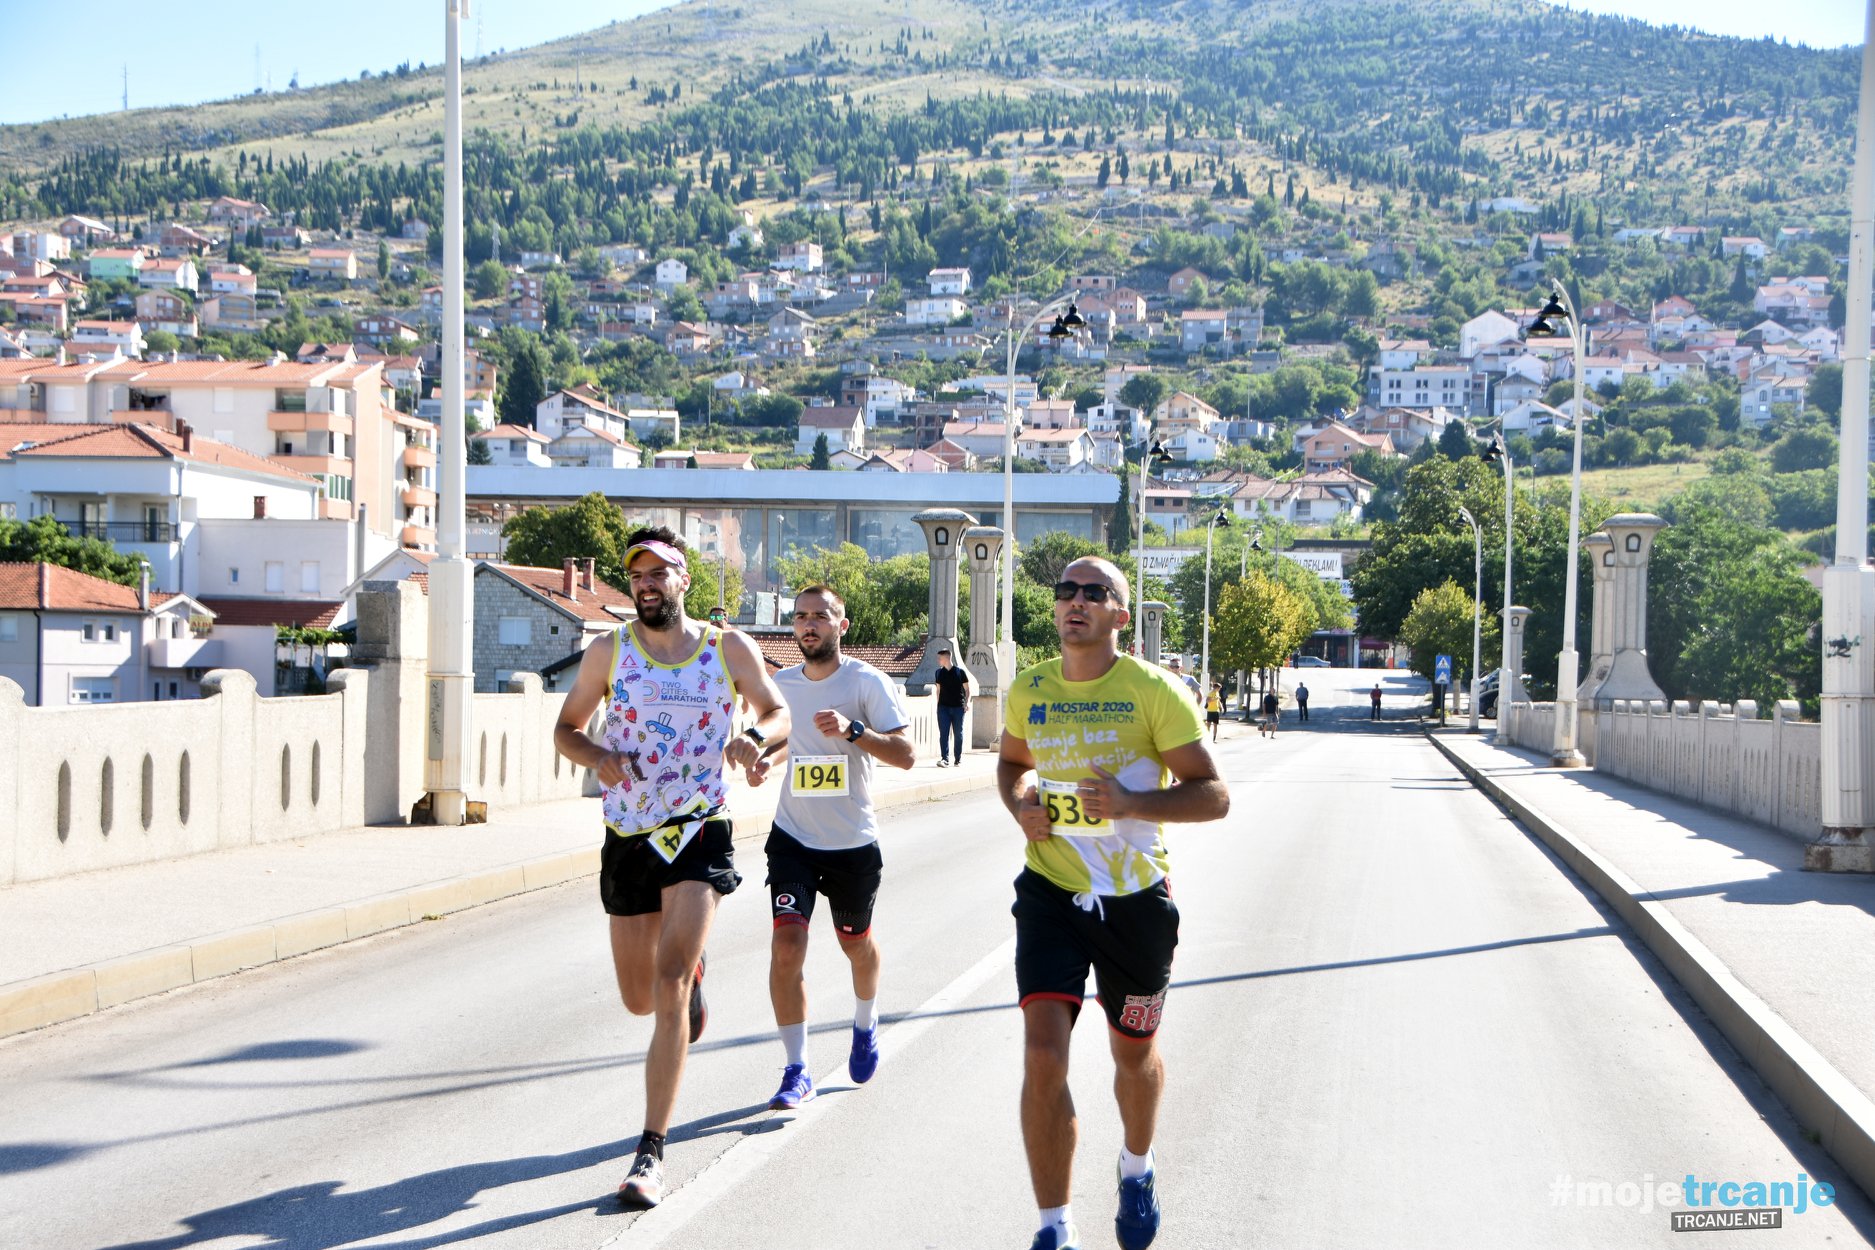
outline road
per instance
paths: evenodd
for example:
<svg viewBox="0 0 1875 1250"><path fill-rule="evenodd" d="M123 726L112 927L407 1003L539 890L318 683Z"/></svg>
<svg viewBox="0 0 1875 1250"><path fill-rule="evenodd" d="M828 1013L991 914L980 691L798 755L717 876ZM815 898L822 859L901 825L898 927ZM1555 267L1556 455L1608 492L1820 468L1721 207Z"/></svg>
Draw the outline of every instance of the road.
<svg viewBox="0 0 1875 1250"><path fill-rule="evenodd" d="M637 1134L646 1025L616 1006L593 883L577 882L0 1042L0 1246L29 1248L350 1247L945 1247L1027 1246L1034 1218L1015 1118L1020 1055L1007 908L1021 844L994 799L980 795L893 814L878 931L885 950L886 1063L868 1088L847 1087L845 967L820 919L808 968L822 1097L791 1117L765 1111L782 1063L766 1000L767 919L756 847L742 851L748 882L725 906L710 947L711 1032L693 1054L669 1154L670 1200L652 1214L619 1212L611 1198ZM1641 1184L1841 1177L1659 967L1545 851L1466 784L1402 720L1368 733L1364 695L1373 671L1307 670L1315 721L1270 739L1228 724L1217 751L1234 790L1231 818L1174 834L1175 890L1185 921L1163 1038L1170 1080L1158 1147L1168 1220L1159 1245L1185 1248L1735 1246L1741 1234L1670 1234L1664 1208L1638 1203ZM1117 1135L1104 1033L1091 1011L1077 1032L1075 1088L1084 1118L1074 1203L1085 1246L1109 1247ZM1745 1237L1752 1246L1867 1246L1875 1212L1846 1185L1840 1203Z"/></svg>

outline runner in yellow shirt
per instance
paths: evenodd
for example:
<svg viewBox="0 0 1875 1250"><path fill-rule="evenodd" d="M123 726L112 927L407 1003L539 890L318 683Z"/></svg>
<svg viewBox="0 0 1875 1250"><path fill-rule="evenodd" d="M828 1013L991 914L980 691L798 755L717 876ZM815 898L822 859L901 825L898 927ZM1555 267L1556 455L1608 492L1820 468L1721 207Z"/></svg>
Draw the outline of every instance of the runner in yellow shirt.
<svg viewBox="0 0 1875 1250"><path fill-rule="evenodd" d="M1143 1250L1157 1236L1161 1215L1151 1148L1165 1073L1155 1044L1177 940L1178 912L1171 898L1163 822L1209 822L1227 815L1230 799L1203 740L1197 706L1175 676L1118 652L1117 636L1129 620L1127 579L1105 559L1085 558L1068 565L1055 587L1055 619L1063 655L1019 673L1008 697L998 770L998 791L1027 838L1027 865L1016 884L1017 980L1025 1031L1025 1075L1020 1113L1041 1226L1030 1250L1069 1250L1076 1245L1069 1207L1076 1120L1067 1082L1071 1036L1091 969L1108 1023L1116 1074L1115 1091L1124 1131L1115 1233L1124 1250Z"/></svg>

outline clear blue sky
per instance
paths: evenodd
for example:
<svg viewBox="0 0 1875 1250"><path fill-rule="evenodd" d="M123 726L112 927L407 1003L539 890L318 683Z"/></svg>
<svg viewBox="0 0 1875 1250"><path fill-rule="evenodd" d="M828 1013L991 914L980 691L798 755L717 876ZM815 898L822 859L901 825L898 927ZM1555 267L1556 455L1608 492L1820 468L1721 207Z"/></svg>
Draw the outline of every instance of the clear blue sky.
<svg viewBox="0 0 1875 1250"><path fill-rule="evenodd" d="M7 4L13 49L0 95L0 124L112 111L120 107L126 64L131 107L198 103L253 91L257 84L283 90L296 71L301 85L310 86L393 67L404 60L434 64L442 59L442 0L321 0L288 20L274 20L275 7L244 0L188 0L175 10L188 20L167 20L163 6L125 9L121 20L95 21L75 35L69 11L47 4ZM1820 47L1862 43L1863 6L1855 0L1800 0L1779 5L1762 0L1568 0L1571 8L1627 14L1660 24L1685 24L1718 33L1756 38L1768 34ZM485 52L529 46L667 6L672 0L475 0L463 36L464 56L474 55L478 37ZM36 55L33 48L61 48L61 55Z"/></svg>

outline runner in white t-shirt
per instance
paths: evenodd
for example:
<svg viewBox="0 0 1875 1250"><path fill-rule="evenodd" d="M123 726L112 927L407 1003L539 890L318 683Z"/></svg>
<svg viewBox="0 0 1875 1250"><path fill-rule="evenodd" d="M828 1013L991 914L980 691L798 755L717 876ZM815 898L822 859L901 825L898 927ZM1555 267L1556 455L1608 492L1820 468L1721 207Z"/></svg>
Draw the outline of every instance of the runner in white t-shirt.
<svg viewBox="0 0 1875 1250"><path fill-rule="evenodd" d="M760 785L772 769L785 773L774 825L766 846L773 919L770 990L786 1060L781 1086L769 1103L772 1109L791 1109L815 1097L805 1054L807 1005L804 971L810 923L816 896L826 897L839 944L851 963L856 1006L848 1072L855 1083L867 1082L878 1066L877 1006L880 954L871 932L872 913L882 874L877 823L870 792L875 760L902 769L911 769L916 757L896 683L873 666L841 654L841 639L848 626L843 599L828 586L812 586L797 593L792 627L805 662L773 677L792 716L789 738L747 771L751 785Z"/></svg>

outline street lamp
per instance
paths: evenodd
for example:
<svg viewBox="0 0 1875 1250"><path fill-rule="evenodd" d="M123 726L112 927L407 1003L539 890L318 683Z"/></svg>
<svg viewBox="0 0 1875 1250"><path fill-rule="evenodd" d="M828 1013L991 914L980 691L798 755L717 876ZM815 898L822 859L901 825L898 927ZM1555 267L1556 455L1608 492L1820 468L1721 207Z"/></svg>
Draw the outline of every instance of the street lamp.
<svg viewBox="0 0 1875 1250"><path fill-rule="evenodd" d="M1517 675L1509 672L1504 662L1513 596L1512 557L1513 553L1514 466L1501 426L1481 456L1486 463L1501 462L1505 479L1505 542L1502 614L1500 620L1500 666L1498 672L1498 711L1493 739L1495 743L1507 743L1507 719L1504 712L1516 687Z"/></svg>
<svg viewBox="0 0 1875 1250"><path fill-rule="evenodd" d="M1572 424L1574 433L1562 647L1559 658L1551 764L1556 767L1581 767L1587 762L1578 748L1578 657L1576 647L1576 630L1584 396L1585 332L1572 300L1562 283L1552 278L1553 295L1529 329L1528 335L1554 335L1553 319L1567 319L1574 363Z"/></svg>
<svg viewBox="0 0 1875 1250"><path fill-rule="evenodd" d="M1138 583L1134 588L1135 599L1144 598L1143 550L1148 488L1152 465L1172 460L1162 443L1154 440L1149 426L1141 462L1141 479L1137 512L1138 529L1135 547L1135 576ZM1142 631L1136 627L1133 640L1133 654L1136 659L1143 656L1143 644Z"/></svg>
<svg viewBox="0 0 1875 1250"><path fill-rule="evenodd" d="M1014 391L1016 364L1022 342L1037 325L1066 305L1066 314L1058 316L1048 332L1051 339L1061 341L1086 324L1073 303L1073 295L1062 295L1046 303L1023 327L1019 335L1015 330L1015 302L1012 294L1005 305L1008 329L1003 459L1003 517L1007 538L1003 550L1001 619L1004 681L1011 680L1015 671L1016 647L1013 632L1013 574L1016 538L1013 492L1014 429L1015 413Z"/></svg>
<svg viewBox="0 0 1875 1250"><path fill-rule="evenodd" d="M1209 669L1209 648L1211 613L1210 600L1213 542L1216 528L1221 525L1227 527L1231 524L1227 508L1220 508L1207 523L1206 558L1204 596L1202 603L1202 620L1201 678L1200 682L1201 700L1208 699L1210 690Z"/></svg>
<svg viewBox="0 0 1875 1250"><path fill-rule="evenodd" d="M1471 667L1469 671L1470 697L1468 732L1474 733L1478 731L1479 660L1480 656L1482 557L1482 531L1480 525L1467 508L1460 506L1457 513L1472 527L1474 535L1474 611ZM1505 696L1500 676L1499 701L1503 700Z"/></svg>

